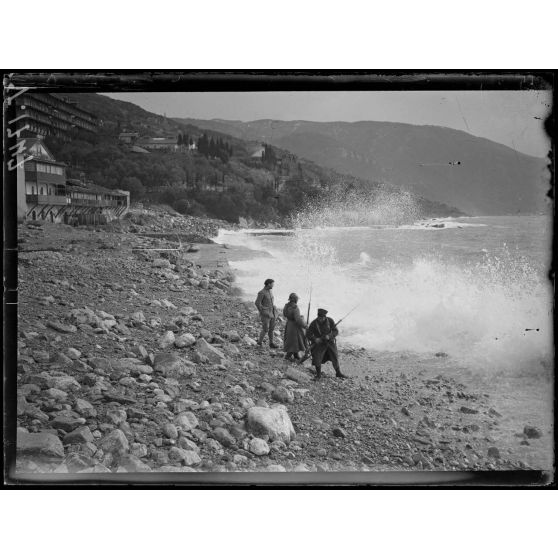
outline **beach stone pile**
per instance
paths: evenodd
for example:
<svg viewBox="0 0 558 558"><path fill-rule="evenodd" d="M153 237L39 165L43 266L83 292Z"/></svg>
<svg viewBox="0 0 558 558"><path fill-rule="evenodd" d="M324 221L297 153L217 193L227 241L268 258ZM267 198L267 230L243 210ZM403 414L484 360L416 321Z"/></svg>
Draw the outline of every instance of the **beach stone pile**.
<svg viewBox="0 0 558 558"><path fill-rule="evenodd" d="M353 379L336 381L328 368L323 382L313 382L311 366L293 366L283 359L283 352L255 346L259 328L256 308L233 295L234 280L220 246L200 243L192 253L177 242L125 230L32 223L19 227L19 318L17 336L17 394L13 409L17 418L16 473L110 473L263 471L267 472L506 469L522 466L507 447L498 447L490 431L500 419L485 396L467 392L466 388L449 378L402 377L391 370L371 369L367 356L350 348L343 352L344 369ZM533 444L549 434L530 424L521 439Z"/></svg>

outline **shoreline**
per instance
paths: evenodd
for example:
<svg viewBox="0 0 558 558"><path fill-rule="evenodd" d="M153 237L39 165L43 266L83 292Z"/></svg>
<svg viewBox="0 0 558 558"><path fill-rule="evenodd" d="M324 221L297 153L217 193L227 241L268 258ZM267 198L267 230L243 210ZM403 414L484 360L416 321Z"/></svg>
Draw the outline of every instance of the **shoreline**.
<svg viewBox="0 0 558 558"><path fill-rule="evenodd" d="M540 427L542 438L518 437L513 448L498 430L506 419L480 386L462 384L453 377L450 364L442 358L376 352L340 345L341 365L354 378L343 382L333 379L330 364L323 367L327 376L321 383L309 382L308 366L290 366L284 361L282 352L257 349L251 343L259 330L256 307L240 299L227 261L231 253L254 253L247 249L216 244L196 244L193 252L179 250L171 240L135 232L43 225L41 232L24 225L20 229L25 251L20 254L20 305L18 377L18 424L32 434L51 434L58 456L19 449L20 473L234 471L380 471L447 470L451 471L549 469L535 450L548 444L547 425ZM276 403L283 404L297 434L288 443L257 436L245 425L250 407L272 408ZM154 358L160 352L182 361L180 373L161 373ZM93 326L67 317L86 307L94 313ZM195 428L184 427L175 438L175 427L180 413L189 413ZM189 344L178 348L176 338L183 338ZM63 251L33 249L48 247Z"/></svg>

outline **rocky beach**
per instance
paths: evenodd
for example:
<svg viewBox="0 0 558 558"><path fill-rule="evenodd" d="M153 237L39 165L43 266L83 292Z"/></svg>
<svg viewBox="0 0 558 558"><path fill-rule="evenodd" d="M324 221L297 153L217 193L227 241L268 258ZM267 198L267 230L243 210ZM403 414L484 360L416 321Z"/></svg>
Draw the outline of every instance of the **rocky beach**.
<svg viewBox="0 0 558 558"><path fill-rule="evenodd" d="M420 355L366 351L340 342L340 360L348 380L337 380L328 364L324 381L314 383L310 363L298 367L284 360L282 351L256 347L259 323L255 306L240 299L227 261L233 248L210 242L221 223L186 217L163 210L134 209L123 219L102 227L77 227L33 221L18 226L17 460L13 478L39 474L177 472L296 472L550 470L553 466L549 444L553 429L543 409L539 415L521 414L522 400L513 403L491 388L491 383L456 371L447 354ZM539 397L536 385L530 396ZM281 343L282 323L276 341Z"/></svg>

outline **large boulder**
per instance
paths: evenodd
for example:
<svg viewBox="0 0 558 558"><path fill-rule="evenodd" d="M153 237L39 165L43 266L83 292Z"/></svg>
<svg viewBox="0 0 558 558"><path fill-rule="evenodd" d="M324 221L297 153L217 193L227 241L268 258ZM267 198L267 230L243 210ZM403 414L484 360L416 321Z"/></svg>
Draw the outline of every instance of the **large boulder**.
<svg viewBox="0 0 558 558"><path fill-rule="evenodd" d="M186 450L178 447L172 447L169 452L169 458L174 461L178 461L182 463L187 466L196 465L201 463L201 459L199 455L195 452L190 450Z"/></svg>
<svg viewBox="0 0 558 558"><path fill-rule="evenodd" d="M196 339L192 334L188 333L185 333L175 338L174 344L177 348L181 348L188 347L196 343Z"/></svg>
<svg viewBox="0 0 558 558"><path fill-rule="evenodd" d="M77 398L74 407L75 411L84 417L88 418L92 418L96 416L97 412L93 405L87 401L83 399Z"/></svg>
<svg viewBox="0 0 558 558"><path fill-rule="evenodd" d="M255 455L259 456L266 455L270 453L270 449L267 443L264 439L258 438L253 438L249 443L249 451Z"/></svg>
<svg viewBox="0 0 558 558"><path fill-rule="evenodd" d="M56 331L62 333L66 333L66 334L78 332L76 326L69 324L62 324L61 322L55 321L49 321L48 323L47 321L47 326Z"/></svg>
<svg viewBox="0 0 558 558"><path fill-rule="evenodd" d="M130 315L129 319L134 322L137 323L142 324L146 322L146 320L145 315L140 310L139 312L135 312Z"/></svg>
<svg viewBox="0 0 558 558"><path fill-rule="evenodd" d="M54 428L62 430L66 432L70 432L83 425L86 423L86 419L81 417L78 418L70 415L60 415L53 418L50 425Z"/></svg>
<svg viewBox="0 0 558 558"><path fill-rule="evenodd" d="M64 450L62 442L56 434L48 433L30 433L18 432L17 437L17 449L18 453L52 458L60 458L64 457Z"/></svg>
<svg viewBox="0 0 558 558"><path fill-rule="evenodd" d="M289 367L285 374L287 378L296 382L304 384L308 383L312 380L311 376L302 370L297 368Z"/></svg>
<svg viewBox="0 0 558 558"><path fill-rule="evenodd" d="M220 427L216 427L212 433L213 437L221 444L226 447L234 447L236 444L236 440L230 433L226 428Z"/></svg>
<svg viewBox="0 0 558 558"><path fill-rule="evenodd" d="M267 435L271 441L278 440L285 442L290 442L296 435L294 428L286 409L283 405L276 405L270 408L260 407L253 407L248 410L246 422L247 424L247 430L256 436L263 436Z"/></svg>
<svg viewBox="0 0 558 558"><path fill-rule="evenodd" d="M139 472L151 472L152 470L149 466L141 461L137 456L132 454L133 455L126 455L120 462L117 472L130 472L134 473Z"/></svg>
<svg viewBox="0 0 558 558"><path fill-rule="evenodd" d="M154 268L170 269L172 266L171 262L167 259L162 258L158 258L153 261L152 266Z"/></svg>
<svg viewBox="0 0 558 558"><path fill-rule="evenodd" d="M122 371L134 375L147 374L151 374L153 371L152 367L144 363L140 359L131 357L115 359L111 360L111 365L112 369L118 371Z"/></svg>
<svg viewBox="0 0 558 558"><path fill-rule="evenodd" d="M113 363L110 359L103 357L92 357L88 359L88 364L94 369L101 369L105 371L109 371L112 370Z"/></svg>
<svg viewBox="0 0 558 558"><path fill-rule="evenodd" d="M223 352L216 348L211 346L205 339L201 338L196 341L196 349L202 356L206 357L209 362L213 364L222 364L226 362L226 358Z"/></svg>
<svg viewBox="0 0 558 558"><path fill-rule="evenodd" d="M175 343L175 336L173 332L169 330L165 332L165 334L160 338L159 342L159 346L161 349L165 349L169 347Z"/></svg>
<svg viewBox="0 0 558 558"><path fill-rule="evenodd" d="M129 443L123 431L119 429L113 430L101 440L100 444L100 448L106 453L110 453L116 455L123 455L127 453L129 449Z"/></svg>
<svg viewBox="0 0 558 558"><path fill-rule="evenodd" d="M192 412L188 411L184 411L179 414L175 417L174 421L177 427L179 427L182 432L191 431L197 427L199 423L197 418Z"/></svg>
<svg viewBox="0 0 558 558"><path fill-rule="evenodd" d="M272 393L272 398L277 401L281 403L292 403L294 399L294 396L291 390L288 389L284 386L278 386Z"/></svg>
<svg viewBox="0 0 558 558"><path fill-rule="evenodd" d="M195 371L193 363L184 360L174 353L168 353L164 352L155 354L153 367L155 371L164 375L165 377L178 378L186 377L194 375Z"/></svg>
<svg viewBox="0 0 558 558"><path fill-rule="evenodd" d="M64 436L64 444L81 444L90 443L94 442L94 438L88 426L81 426L70 432Z"/></svg>
<svg viewBox="0 0 558 558"><path fill-rule="evenodd" d="M65 374L60 376L53 376L49 383L49 387L65 391L71 391L80 390L81 386L78 381L74 378Z"/></svg>
<svg viewBox="0 0 558 558"><path fill-rule="evenodd" d="M36 406L28 404L25 404L22 410L18 408L18 415L20 414L20 410L22 411L22 414L30 418L38 420L42 422L48 422L50 417ZM20 398L18 397L18 407L23 401L20 401ZM25 400L25 398L22 399Z"/></svg>
<svg viewBox="0 0 558 558"><path fill-rule="evenodd" d="M231 330L227 332L223 335L231 342L238 342L242 339L236 330Z"/></svg>
<svg viewBox="0 0 558 558"><path fill-rule="evenodd" d="M62 401L67 399L68 397L68 393L62 390L54 388L50 388L46 390L45 389L44 393L47 397L51 398L57 401Z"/></svg>

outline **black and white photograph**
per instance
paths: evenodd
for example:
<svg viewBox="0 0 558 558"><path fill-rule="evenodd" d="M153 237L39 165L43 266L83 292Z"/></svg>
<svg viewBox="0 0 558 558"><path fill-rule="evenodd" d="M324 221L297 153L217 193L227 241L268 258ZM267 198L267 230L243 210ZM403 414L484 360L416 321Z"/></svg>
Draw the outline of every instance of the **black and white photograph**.
<svg viewBox="0 0 558 558"><path fill-rule="evenodd" d="M4 440L7 483L246 483L259 484L397 483L526 482L542 485L554 482L553 191L549 126L553 96L553 77L543 72L401 73L386 77L380 72L240 72L16 73L4 75L4 171L5 259L9 263L4 301L5 385L14 397L4 399L9 419Z"/></svg>

